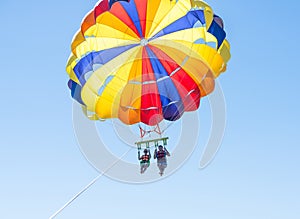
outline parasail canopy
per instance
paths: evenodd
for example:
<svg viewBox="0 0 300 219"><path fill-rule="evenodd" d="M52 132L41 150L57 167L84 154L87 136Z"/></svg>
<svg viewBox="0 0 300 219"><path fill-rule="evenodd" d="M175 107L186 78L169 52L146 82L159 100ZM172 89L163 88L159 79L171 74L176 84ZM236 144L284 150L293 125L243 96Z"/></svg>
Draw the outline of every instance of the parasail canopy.
<svg viewBox="0 0 300 219"><path fill-rule="evenodd" d="M77 34L76 33L71 45L72 52L66 68L70 78L68 84L73 98L82 105L90 119L102 119L117 118L126 124L142 123L153 126L165 119L171 121L178 120L184 112L198 110L200 103L200 99L214 90L214 81L220 74L226 70L226 64L230 58L230 47L226 37L223 20L213 13L212 9L204 2L192 0L145 0L113 1L103 0L98 3L93 10L86 15Z"/></svg>

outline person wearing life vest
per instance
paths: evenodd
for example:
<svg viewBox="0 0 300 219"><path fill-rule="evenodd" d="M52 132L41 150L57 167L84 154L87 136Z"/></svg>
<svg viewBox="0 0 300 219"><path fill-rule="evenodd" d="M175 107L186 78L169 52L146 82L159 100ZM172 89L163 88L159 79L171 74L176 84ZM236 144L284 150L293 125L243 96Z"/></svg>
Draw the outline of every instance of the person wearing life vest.
<svg viewBox="0 0 300 219"><path fill-rule="evenodd" d="M154 154L154 159L157 159L157 165L160 171L159 174L162 176L166 167L167 167L167 160L166 156L170 156L170 154L167 150L166 148L165 148L161 145L159 145L158 149L159 150L155 149Z"/></svg>
<svg viewBox="0 0 300 219"><path fill-rule="evenodd" d="M140 173L143 174L147 169L150 165L151 154L149 149L149 151L146 149L144 149L144 153L141 157L140 155L140 151L138 151L138 158L140 161Z"/></svg>

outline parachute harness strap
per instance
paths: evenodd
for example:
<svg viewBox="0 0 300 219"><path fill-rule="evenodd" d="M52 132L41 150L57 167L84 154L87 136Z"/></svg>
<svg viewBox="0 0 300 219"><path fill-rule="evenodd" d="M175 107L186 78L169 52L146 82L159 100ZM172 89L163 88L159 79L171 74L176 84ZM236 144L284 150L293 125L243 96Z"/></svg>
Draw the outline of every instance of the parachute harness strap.
<svg viewBox="0 0 300 219"><path fill-rule="evenodd" d="M167 144L167 139L163 139L163 142L164 148Z"/></svg>
<svg viewBox="0 0 300 219"><path fill-rule="evenodd" d="M141 149L141 145L142 144L138 143L137 144L138 151L142 150Z"/></svg>
<svg viewBox="0 0 300 219"><path fill-rule="evenodd" d="M155 141L155 148L157 148L159 144L159 142L157 141Z"/></svg>

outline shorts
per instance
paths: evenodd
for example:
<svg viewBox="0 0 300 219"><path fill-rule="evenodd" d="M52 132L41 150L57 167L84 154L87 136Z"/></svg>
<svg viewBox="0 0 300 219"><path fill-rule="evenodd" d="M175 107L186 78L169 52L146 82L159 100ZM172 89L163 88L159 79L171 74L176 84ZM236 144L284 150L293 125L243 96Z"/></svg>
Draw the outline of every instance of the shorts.
<svg viewBox="0 0 300 219"><path fill-rule="evenodd" d="M167 163L166 159L161 159L163 160L158 160L157 162L157 166L160 167L167 167Z"/></svg>
<svg viewBox="0 0 300 219"><path fill-rule="evenodd" d="M150 166L150 162L142 162L144 161L140 162L141 167L149 167Z"/></svg>

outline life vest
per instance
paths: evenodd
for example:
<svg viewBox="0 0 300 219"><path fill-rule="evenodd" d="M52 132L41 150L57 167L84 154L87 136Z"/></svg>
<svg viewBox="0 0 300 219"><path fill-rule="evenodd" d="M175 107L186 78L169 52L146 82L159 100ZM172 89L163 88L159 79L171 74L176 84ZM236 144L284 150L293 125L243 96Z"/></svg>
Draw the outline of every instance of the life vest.
<svg viewBox="0 0 300 219"><path fill-rule="evenodd" d="M159 159L164 158L166 156L166 152L164 151L157 151L156 157Z"/></svg>
<svg viewBox="0 0 300 219"><path fill-rule="evenodd" d="M141 159L142 158L141 160L144 162L148 162L150 158L149 155L142 155Z"/></svg>

